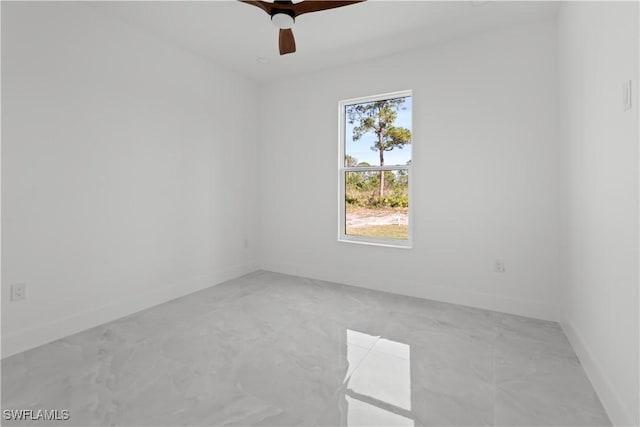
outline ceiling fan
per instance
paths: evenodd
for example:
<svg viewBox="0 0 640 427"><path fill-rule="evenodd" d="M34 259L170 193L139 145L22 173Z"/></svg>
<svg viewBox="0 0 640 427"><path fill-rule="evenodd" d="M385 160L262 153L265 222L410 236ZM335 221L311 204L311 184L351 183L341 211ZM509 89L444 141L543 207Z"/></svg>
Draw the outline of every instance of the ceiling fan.
<svg viewBox="0 0 640 427"><path fill-rule="evenodd" d="M279 45L280 55L290 54L296 51L295 41L291 27L294 25L296 17L306 13L316 12L350 5L366 1L364 0L338 1L339 0L321 0L317 1L307 0L302 1L280 0L267 1L255 0L240 0L241 2L253 5L265 11L271 18L272 23L279 28Z"/></svg>

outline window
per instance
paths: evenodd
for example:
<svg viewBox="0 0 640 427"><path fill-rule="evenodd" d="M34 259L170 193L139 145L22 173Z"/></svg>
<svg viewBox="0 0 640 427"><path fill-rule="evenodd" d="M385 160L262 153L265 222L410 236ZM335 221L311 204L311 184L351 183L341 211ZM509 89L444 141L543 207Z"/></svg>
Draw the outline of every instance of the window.
<svg viewBox="0 0 640 427"><path fill-rule="evenodd" d="M339 103L339 122L340 126L339 149L339 240L344 241L403 247L411 247L411 217L410 212L412 140L412 91L399 92L343 101Z"/></svg>

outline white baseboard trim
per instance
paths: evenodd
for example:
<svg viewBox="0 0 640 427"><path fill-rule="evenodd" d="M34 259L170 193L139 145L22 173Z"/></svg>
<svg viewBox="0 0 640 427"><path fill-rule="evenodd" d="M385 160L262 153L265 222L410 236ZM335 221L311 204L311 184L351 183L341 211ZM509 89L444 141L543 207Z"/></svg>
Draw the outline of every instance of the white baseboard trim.
<svg viewBox="0 0 640 427"><path fill-rule="evenodd" d="M587 375L611 421L616 426L637 426L640 420L634 421L628 410L623 405L619 395L609 381L602 368L602 366L577 333L568 319L562 319L561 325L564 332L577 355Z"/></svg>
<svg viewBox="0 0 640 427"><path fill-rule="evenodd" d="M207 276L192 278L171 286L167 286L150 291L131 295L126 299L121 300L78 313L74 313L70 315L59 319L55 319L43 324L2 336L2 358L10 356L117 319L189 294L227 281L255 271L256 267L254 263L248 263L230 267Z"/></svg>
<svg viewBox="0 0 640 427"><path fill-rule="evenodd" d="M369 277L361 272L348 271L311 265L289 264L277 262L269 259L261 259L258 264L260 269L284 274L288 274L349 285L364 288L450 303L550 321L558 321L559 319L557 307L534 301L529 301L505 296L476 292L448 287L426 284L425 282L401 280L395 278ZM393 287L388 286L392 283Z"/></svg>

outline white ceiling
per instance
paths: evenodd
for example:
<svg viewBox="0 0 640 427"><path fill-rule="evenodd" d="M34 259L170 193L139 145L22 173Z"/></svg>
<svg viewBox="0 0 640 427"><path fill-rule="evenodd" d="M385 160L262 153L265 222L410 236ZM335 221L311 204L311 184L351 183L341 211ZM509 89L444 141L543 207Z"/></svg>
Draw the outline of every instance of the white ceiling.
<svg viewBox="0 0 640 427"><path fill-rule="evenodd" d="M493 27L509 25L549 18L556 14L558 3L549 1L374 1L370 0L363 3L321 12L302 15L298 18L294 27L297 49L296 53L283 56L278 55L278 30L271 23L268 15L259 8L236 1L136 1L92 2L91 6L154 34L166 41L171 42L257 81L265 81L272 78L291 76L419 48L426 45L487 30ZM268 58L269 64L260 64L256 58Z"/></svg>

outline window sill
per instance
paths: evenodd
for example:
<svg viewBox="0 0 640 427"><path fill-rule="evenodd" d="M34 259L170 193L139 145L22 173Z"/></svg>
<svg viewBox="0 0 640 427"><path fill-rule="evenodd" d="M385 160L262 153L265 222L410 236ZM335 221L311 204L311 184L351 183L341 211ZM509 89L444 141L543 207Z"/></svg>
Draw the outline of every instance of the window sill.
<svg viewBox="0 0 640 427"><path fill-rule="evenodd" d="M396 241L389 239L382 239L378 240L374 239L368 239L360 237L358 238L354 238L345 236L341 236L337 239L339 243L346 243L351 244L373 246L393 248L402 249L412 249L412 243L409 241L404 242L400 241Z"/></svg>

